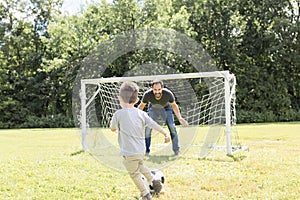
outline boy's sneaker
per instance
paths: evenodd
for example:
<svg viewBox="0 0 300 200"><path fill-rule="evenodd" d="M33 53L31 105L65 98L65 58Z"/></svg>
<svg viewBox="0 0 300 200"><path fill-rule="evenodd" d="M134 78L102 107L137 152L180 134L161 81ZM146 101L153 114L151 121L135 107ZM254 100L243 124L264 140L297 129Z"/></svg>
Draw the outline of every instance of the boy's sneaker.
<svg viewBox="0 0 300 200"><path fill-rule="evenodd" d="M159 192L160 194L160 190L161 191L163 186L161 181L159 180L153 180L152 182L152 186L154 193L158 194Z"/></svg>
<svg viewBox="0 0 300 200"><path fill-rule="evenodd" d="M151 194L149 193L144 196L138 199L141 200L151 200L152 198Z"/></svg>

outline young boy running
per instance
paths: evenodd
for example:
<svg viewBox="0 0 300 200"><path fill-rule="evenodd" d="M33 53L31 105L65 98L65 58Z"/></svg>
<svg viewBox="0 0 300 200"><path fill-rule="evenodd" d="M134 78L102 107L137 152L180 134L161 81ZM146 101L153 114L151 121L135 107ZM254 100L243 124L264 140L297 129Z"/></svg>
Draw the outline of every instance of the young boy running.
<svg viewBox="0 0 300 200"><path fill-rule="evenodd" d="M134 106L138 101L138 94L139 88L135 83L131 82L124 82L121 86L119 92L119 101L122 109L116 111L113 116L111 122L110 127L112 131L116 131L118 134L118 142L120 147L121 155L124 159L123 158L123 163L130 176L142 195L141 200L148 200L152 199L149 189L143 182L141 174L143 174L154 190L159 192L162 186L159 180L154 180L154 177L150 170L143 164L145 149L145 138L144 129L146 126L154 129L162 133L165 137L165 143L170 142L170 138L165 130L148 116L147 113L136 108Z"/></svg>

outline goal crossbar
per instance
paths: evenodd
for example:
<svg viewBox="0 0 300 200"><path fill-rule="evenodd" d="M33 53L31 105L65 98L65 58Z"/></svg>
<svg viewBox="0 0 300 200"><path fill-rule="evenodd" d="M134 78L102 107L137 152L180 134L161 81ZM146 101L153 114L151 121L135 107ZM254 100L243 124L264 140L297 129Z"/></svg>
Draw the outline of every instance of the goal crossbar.
<svg viewBox="0 0 300 200"><path fill-rule="evenodd" d="M106 78L86 79L82 79L81 82L83 84L94 84L98 85L100 83L122 82L129 81L144 81L156 79L167 80L177 79L196 78L202 78L207 77L205 78L220 77L229 78L233 75L228 72L230 71L214 71L212 72L202 72L190 73L176 74L156 75L139 76L125 77L112 77Z"/></svg>

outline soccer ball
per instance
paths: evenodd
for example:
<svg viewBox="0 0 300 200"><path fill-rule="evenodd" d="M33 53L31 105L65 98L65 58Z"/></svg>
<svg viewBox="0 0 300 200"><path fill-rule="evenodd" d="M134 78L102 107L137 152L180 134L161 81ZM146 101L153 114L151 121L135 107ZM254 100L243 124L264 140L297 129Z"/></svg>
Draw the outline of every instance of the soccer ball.
<svg viewBox="0 0 300 200"><path fill-rule="evenodd" d="M160 183L161 187L156 187L152 185L149 185L148 181L147 180L142 174L142 177L143 181L146 186L149 187L150 192L153 194L157 194L161 193L162 189L163 190L165 182L165 178L163 173L160 170L156 169L152 169L151 172L154 176L154 180L158 180ZM156 190L153 189L156 188ZM158 189L159 188L161 189Z"/></svg>

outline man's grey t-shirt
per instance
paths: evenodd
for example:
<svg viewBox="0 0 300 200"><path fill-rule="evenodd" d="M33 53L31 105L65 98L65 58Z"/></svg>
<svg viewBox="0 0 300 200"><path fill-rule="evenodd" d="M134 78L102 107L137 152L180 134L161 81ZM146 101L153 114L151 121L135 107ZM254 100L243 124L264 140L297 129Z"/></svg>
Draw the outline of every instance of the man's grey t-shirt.
<svg viewBox="0 0 300 200"><path fill-rule="evenodd" d="M145 126L159 130L161 127L147 115L147 113L141 110L134 107L130 108L123 108L115 112L113 116L111 121L110 128L115 128L118 132L118 141L120 148L122 156L132 156L145 153L145 134L144 130Z"/></svg>
<svg viewBox="0 0 300 200"><path fill-rule="evenodd" d="M163 88L162 91L162 95L160 99L158 101L155 97L154 92L153 94L153 89L150 89L144 93L144 94L141 101L144 103L149 103L149 107L159 108L167 106L169 103L173 103L175 100L173 93L169 90L165 88Z"/></svg>

